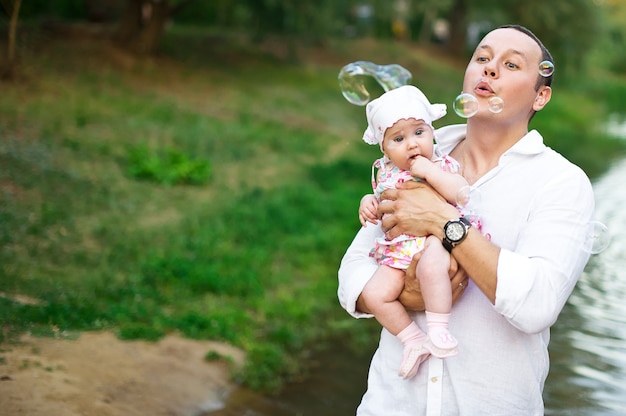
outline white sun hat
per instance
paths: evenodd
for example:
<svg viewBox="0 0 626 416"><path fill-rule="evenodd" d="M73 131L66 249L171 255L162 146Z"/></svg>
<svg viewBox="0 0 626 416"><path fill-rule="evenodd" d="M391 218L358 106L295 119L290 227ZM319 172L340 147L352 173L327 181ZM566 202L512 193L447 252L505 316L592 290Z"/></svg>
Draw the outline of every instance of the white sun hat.
<svg viewBox="0 0 626 416"><path fill-rule="evenodd" d="M363 140L370 145L378 144L382 147L383 140L386 129L392 126L398 121L402 119L411 119L422 120L432 127L432 122L441 118L446 114L447 106L444 104L431 104L425 95L417 87L410 85L405 85L386 92L378 98L368 103L366 109L366 117L368 122L368 126L363 135Z"/></svg>

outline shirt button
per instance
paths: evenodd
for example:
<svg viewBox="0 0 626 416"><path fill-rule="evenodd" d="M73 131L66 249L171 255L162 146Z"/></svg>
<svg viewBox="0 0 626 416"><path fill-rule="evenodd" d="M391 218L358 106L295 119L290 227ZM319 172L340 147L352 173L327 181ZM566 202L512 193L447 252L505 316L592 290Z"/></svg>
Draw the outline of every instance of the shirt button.
<svg viewBox="0 0 626 416"><path fill-rule="evenodd" d="M438 378L436 377L432 377L431 380L432 383L436 383L438 380Z"/></svg>

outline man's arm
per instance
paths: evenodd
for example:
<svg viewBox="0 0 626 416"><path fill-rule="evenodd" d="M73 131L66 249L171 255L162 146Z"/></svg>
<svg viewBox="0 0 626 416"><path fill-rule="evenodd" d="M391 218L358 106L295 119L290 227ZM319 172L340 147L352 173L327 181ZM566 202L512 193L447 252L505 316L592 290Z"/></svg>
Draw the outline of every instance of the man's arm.
<svg viewBox="0 0 626 416"><path fill-rule="evenodd" d="M456 208L448 203L428 184L417 182L407 182L397 186L399 189L384 191L379 206L379 214L386 214L382 222L382 227L386 234L387 238L393 238L401 234L420 235L435 235L438 239L443 239L443 229L448 220L460 217ZM495 297L497 281L497 268L500 249L483 236L475 228L470 228L467 238L453 250L453 256L460 263L467 274L491 301L495 304Z"/></svg>

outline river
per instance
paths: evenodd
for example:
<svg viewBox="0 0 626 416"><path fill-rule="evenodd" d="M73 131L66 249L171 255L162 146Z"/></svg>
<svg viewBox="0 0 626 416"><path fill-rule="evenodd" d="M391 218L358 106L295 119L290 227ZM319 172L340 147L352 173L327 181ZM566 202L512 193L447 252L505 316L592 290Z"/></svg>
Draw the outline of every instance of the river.
<svg viewBox="0 0 626 416"><path fill-rule="evenodd" d="M547 415L590 416L626 416L626 209L626 192L623 181L626 176L626 160L614 167L593 186L596 199L596 218L606 224L611 233L612 239L606 250L593 256L553 330L552 342L550 348L552 365L545 391Z"/></svg>
<svg viewBox="0 0 626 416"><path fill-rule="evenodd" d="M546 416L626 416L626 208L626 191L623 186L626 175L626 159L615 166L594 184L596 200L596 219L607 225L612 237L610 246L600 253L593 255L570 299L552 330L552 338L550 346L551 368L545 390ZM332 352L316 357L317 365L307 380L289 385L279 396L264 397L239 389L232 393L222 409L206 414L212 416L335 416L353 415L365 388L366 376L371 350L355 356L346 346L336 345Z"/></svg>

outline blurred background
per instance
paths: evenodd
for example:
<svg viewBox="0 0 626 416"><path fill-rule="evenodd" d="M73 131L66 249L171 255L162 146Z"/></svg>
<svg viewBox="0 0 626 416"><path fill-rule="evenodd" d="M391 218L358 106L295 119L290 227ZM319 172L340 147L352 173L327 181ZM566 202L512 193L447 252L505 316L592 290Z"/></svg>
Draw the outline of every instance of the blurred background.
<svg viewBox="0 0 626 416"><path fill-rule="evenodd" d="M380 151L360 141L365 125L364 108L346 102L336 80L342 66L358 60L401 65L413 73L412 81L433 101L451 105L460 91L466 62L481 36L501 24L522 24L536 33L556 58L553 101L531 121L552 147L583 168L597 187L602 219L615 237L609 249L593 258L555 330L551 351L554 366L546 389L547 415L624 415L626 368L624 322L620 296L626 294L619 212L608 208L622 206L626 123L626 0L575 0L547 3L542 0L246 0L234 2L229 0L0 0L0 342L9 343L25 332L43 336L69 337L82 331L111 330L121 339L158 340L172 332L194 339L225 341L246 351L246 365L232 369L232 377L243 389L261 394L253 400L234 395L221 414L344 414L352 414L364 389L367 366L381 328L374 322L353 320L338 306L336 274L340 259L360 226L356 211L362 194L370 192L370 168ZM435 127L464 121L451 111ZM368 88L374 97L384 91L374 82ZM230 358L208 353L207 357L228 362Z"/></svg>

